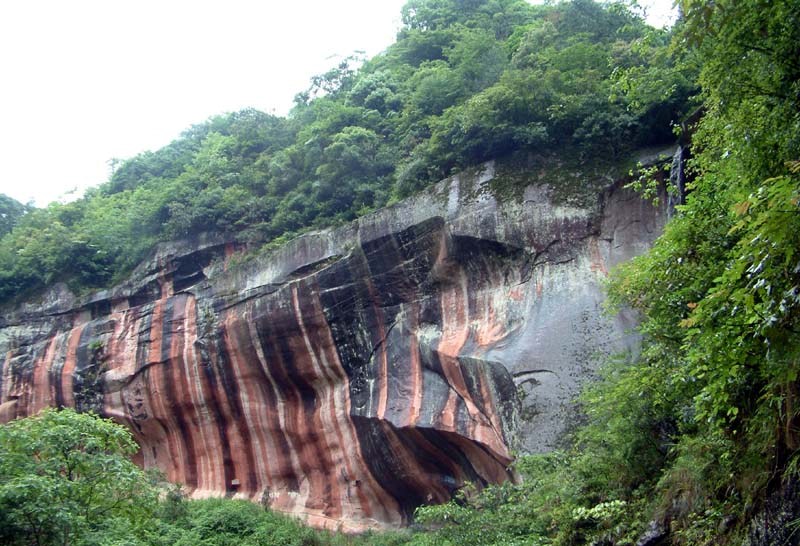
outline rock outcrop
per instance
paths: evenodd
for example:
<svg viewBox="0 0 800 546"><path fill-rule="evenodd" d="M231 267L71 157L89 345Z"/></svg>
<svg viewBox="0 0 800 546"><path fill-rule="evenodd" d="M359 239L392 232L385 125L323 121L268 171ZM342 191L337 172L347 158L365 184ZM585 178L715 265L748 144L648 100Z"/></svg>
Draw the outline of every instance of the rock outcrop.
<svg viewBox="0 0 800 546"><path fill-rule="evenodd" d="M142 448L137 458L144 467L157 467L196 497L226 494L260 501L278 510L303 516L311 525L349 530L406 523L416 505L447 500L465 482L486 483L507 480L513 450L544 451L554 447L575 414L571 401L606 353L635 349L637 339L626 332L634 318L602 314L602 283L610 267L645 250L661 230L666 214L606 179L603 190L575 200L533 177L523 191L501 200L492 191L499 179L491 162L475 173L446 180L425 193L340 228L306 234L273 251L244 261L233 245L209 237L161 246L123 285L79 299L57 285L42 301L7 312L0 323L0 422L34 413L46 406L72 406L101 413L129 426Z"/></svg>

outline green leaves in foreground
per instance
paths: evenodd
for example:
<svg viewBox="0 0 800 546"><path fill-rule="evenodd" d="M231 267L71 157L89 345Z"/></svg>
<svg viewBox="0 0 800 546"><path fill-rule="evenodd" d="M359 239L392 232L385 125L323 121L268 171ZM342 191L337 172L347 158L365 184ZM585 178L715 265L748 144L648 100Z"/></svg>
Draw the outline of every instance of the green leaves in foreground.
<svg viewBox="0 0 800 546"><path fill-rule="evenodd" d="M0 542L11 545L29 545L70 544L78 542L110 519L121 519L133 528L147 520L155 508L156 494L145 475L129 458L138 448L129 432L119 425L91 414L79 414L69 409L59 410L47 409L35 416L16 420L0 427Z"/></svg>

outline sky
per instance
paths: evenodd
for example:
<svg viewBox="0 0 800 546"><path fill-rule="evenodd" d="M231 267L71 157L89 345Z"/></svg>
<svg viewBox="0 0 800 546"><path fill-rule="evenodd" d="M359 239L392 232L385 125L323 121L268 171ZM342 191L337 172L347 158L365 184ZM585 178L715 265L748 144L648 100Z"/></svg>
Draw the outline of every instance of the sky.
<svg viewBox="0 0 800 546"><path fill-rule="evenodd" d="M110 159L126 159L146 150L156 150L178 137L186 129L215 115L251 107L281 116L290 110L294 94L307 88L311 77L333 67L338 60L359 49L371 57L391 45L400 26L400 10L406 0L72 0L14 0L0 2L0 191L20 201L43 206L52 201L78 198L86 188L106 182L110 174ZM639 0L647 8L651 25L667 24L673 0Z"/></svg>

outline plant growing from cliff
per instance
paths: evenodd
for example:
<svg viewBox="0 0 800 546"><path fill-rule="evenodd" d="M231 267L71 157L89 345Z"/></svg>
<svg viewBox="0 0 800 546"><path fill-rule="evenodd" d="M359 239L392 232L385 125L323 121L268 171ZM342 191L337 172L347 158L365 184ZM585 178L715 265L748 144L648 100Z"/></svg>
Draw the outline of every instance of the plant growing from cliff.
<svg viewBox="0 0 800 546"><path fill-rule="evenodd" d="M123 521L133 530L151 516L157 497L146 476L129 458L139 449L129 432L122 426L92 414L80 414L68 409L59 410L47 409L34 416L15 420L0 427L0 543L12 545L57 545L78 544L113 519Z"/></svg>
<svg viewBox="0 0 800 546"><path fill-rule="evenodd" d="M662 506L661 518L672 521L675 542L687 544L717 543L718 527L746 521L768 493L781 487L800 452L800 416L797 403L800 368L800 189L800 104L797 97L800 90L800 5L796 2L719 1L714 3L686 0L680 3L686 18L675 42L687 62L700 64L704 115L692 132L694 158L689 165L691 180L686 201L649 254L633 261L618 272L611 293L615 300L634 307L644 315L645 349L635 366L660 378L660 391L675 399L673 447L654 494Z"/></svg>

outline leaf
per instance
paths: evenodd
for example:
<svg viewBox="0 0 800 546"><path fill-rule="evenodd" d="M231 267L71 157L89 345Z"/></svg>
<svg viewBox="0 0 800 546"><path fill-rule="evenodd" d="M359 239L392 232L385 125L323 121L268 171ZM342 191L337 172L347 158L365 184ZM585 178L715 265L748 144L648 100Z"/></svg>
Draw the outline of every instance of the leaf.
<svg viewBox="0 0 800 546"><path fill-rule="evenodd" d="M689 328L695 326L697 323L697 318L695 317L690 317L679 321L678 325L683 328Z"/></svg>
<svg viewBox="0 0 800 546"><path fill-rule="evenodd" d="M735 212L738 216L746 215L753 203L749 200L746 200L736 204L733 208Z"/></svg>

